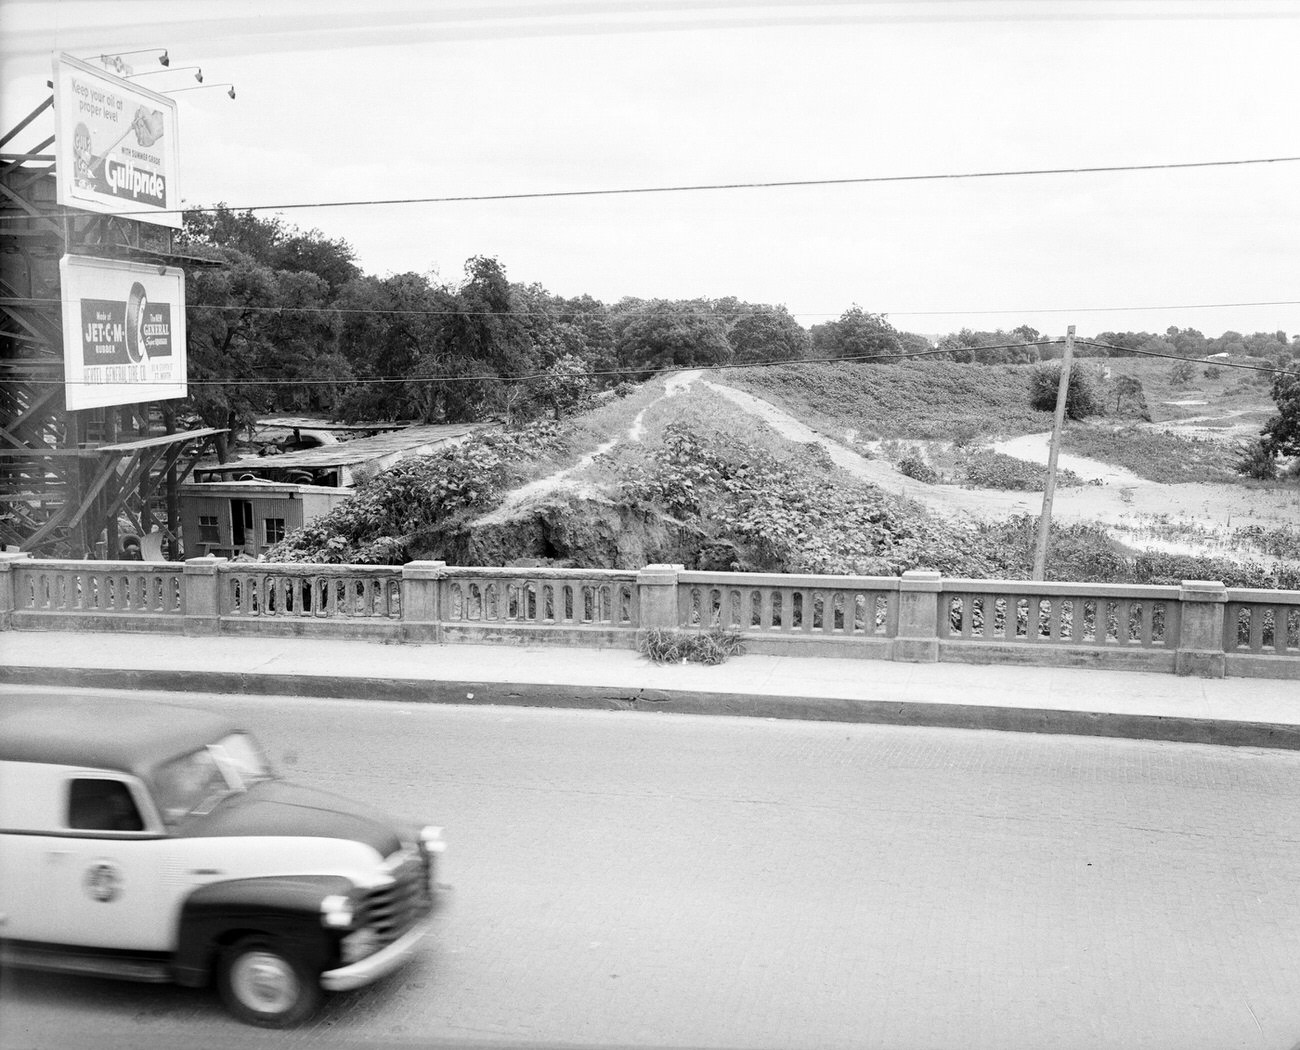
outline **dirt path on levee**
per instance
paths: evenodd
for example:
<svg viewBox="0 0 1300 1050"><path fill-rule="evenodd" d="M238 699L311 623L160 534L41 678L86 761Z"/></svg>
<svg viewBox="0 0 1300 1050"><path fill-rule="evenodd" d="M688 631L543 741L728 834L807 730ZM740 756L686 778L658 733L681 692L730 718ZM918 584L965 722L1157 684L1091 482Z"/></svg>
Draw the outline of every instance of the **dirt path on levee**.
<svg viewBox="0 0 1300 1050"><path fill-rule="evenodd" d="M1300 491L1251 489L1242 486L1206 483L1164 484L1148 480L1120 467L1063 453L1057 463L1090 483L1055 490L1053 520L1072 523L1097 522L1132 542L1146 534L1140 545L1199 554L1217 548L1216 535L1221 539L1234 529L1253 524L1267 528L1300 524ZM688 393L698 383L763 421L788 440L822 445L835 464L851 475L891 493L912 499L937 514L953 519L998 519L1021 514L1038 515L1042 509L1042 493L928 484L904 475L885 459L866 456L818 432L770 402L703 376L701 369L670 375L660 400ZM524 506L559 491L583 491L587 485L578 475L594 458L624 441L640 441L647 407L637 414L626 432L606 442L569 467L510 492L501 505L482 519L485 524L508 520ZM992 445L998 452L1046 465L1049 433L1020 436ZM1200 542L1162 541L1156 533L1189 525L1206 534Z"/></svg>

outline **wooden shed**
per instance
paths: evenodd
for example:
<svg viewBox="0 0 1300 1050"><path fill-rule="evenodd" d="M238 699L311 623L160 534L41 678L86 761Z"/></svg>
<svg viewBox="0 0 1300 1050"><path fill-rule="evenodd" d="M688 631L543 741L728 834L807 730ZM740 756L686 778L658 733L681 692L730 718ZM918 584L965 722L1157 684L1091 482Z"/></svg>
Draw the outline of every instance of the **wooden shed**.
<svg viewBox="0 0 1300 1050"><path fill-rule="evenodd" d="M333 487L254 480L190 483L181 486L181 512L184 549L187 557L212 555L234 558L241 554L256 557L284 538L292 530L324 514L349 497L350 490Z"/></svg>

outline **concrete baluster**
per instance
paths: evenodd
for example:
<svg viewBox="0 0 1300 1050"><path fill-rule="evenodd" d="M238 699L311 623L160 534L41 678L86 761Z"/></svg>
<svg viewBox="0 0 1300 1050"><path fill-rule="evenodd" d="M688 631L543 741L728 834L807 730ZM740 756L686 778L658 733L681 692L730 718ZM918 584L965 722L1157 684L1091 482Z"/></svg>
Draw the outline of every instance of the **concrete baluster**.
<svg viewBox="0 0 1300 1050"><path fill-rule="evenodd" d="M186 560L183 567L182 609L184 618L184 634L191 636L217 635L220 631L221 608L219 588L221 580L217 567L226 563L227 559L208 556Z"/></svg>
<svg viewBox="0 0 1300 1050"><path fill-rule="evenodd" d="M401 592L401 620L400 637L407 642L427 642L440 643L442 639L444 584L447 577L446 561L421 561L408 563L402 566Z"/></svg>
<svg viewBox="0 0 1300 1050"><path fill-rule="evenodd" d="M1223 582L1186 580L1181 582L1179 598L1179 633L1174 669L1177 675L1222 678L1226 673L1226 654L1224 646L1226 587Z"/></svg>
<svg viewBox="0 0 1300 1050"><path fill-rule="evenodd" d="M941 573L933 570L911 570L904 573L900 580L898 628L893 647L892 659L903 662L939 662L938 630L940 621L940 602L942 587Z"/></svg>
<svg viewBox="0 0 1300 1050"><path fill-rule="evenodd" d="M30 560L30 555L25 552L0 552L0 632L13 629L13 613L17 607L16 602L14 578L12 567L14 563Z"/></svg>
<svg viewBox="0 0 1300 1050"><path fill-rule="evenodd" d="M652 564L644 567L637 574L637 586L640 615L637 637L638 647L643 643L649 631L654 629L675 630L680 626L680 616L678 606L678 573L685 570L682 564Z"/></svg>

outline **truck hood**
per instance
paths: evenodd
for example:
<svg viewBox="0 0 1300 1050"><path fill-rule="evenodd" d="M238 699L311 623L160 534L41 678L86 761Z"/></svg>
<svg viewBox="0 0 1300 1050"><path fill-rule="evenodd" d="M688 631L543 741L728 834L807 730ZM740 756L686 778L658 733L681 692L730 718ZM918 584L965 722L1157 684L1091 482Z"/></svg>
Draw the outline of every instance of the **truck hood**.
<svg viewBox="0 0 1300 1050"><path fill-rule="evenodd" d="M259 836L330 838L355 841L370 846L382 857L388 857L402 847L398 823L380 811L340 796L280 780L271 780L253 785L249 790L229 796L207 815L192 818L176 830L178 837L236 837Z"/></svg>

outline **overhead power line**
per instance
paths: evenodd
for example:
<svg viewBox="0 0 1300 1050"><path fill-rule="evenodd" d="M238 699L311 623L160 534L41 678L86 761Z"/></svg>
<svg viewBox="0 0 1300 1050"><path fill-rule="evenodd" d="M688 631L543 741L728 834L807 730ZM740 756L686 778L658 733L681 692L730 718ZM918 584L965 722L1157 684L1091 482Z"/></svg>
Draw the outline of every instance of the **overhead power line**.
<svg viewBox="0 0 1300 1050"><path fill-rule="evenodd" d="M336 314L350 316L484 316L549 317L564 321L584 316L581 311L513 310L509 311L446 309L359 308L332 306L264 306L224 303L186 302L187 309L207 309L226 312L251 313ZM884 317L1014 315L1125 312L1152 310L1175 310L1214 309L1300 305L1300 300L1274 300L1268 301L1102 307L1069 309L1063 308L1004 310L876 311ZM10 301L26 305L58 306L71 301L53 297L29 297ZM843 312L786 311L790 317L840 317ZM783 309L771 304L749 304L752 312ZM640 300L648 304L657 300Z"/></svg>
<svg viewBox="0 0 1300 1050"><path fill-rule="evenodd" d="M1083 344L1119 352L1124 354L1176 361L1198 360L1174 354L1118 346L1093 340L1076 338L1076 344ZM1280 368L1254 365L1226 360L1210 362L1216 366L1261 372L1277 375L1300 376L1300 372L1292 371ZM1285 348L1281 343L1278 348Z"/></svg>
<svg viewBox="0 0 1300 1050"><path fill-rule="evenodd" d="M807 358L651 367L630 367L586 370L568 373L572 377L593 378L654 376L699 370L711 371L869 362L873 363L894 362L959 353L974 353L980 351L1017 350L1063 343L1062 339L1052 338L1033 341L971 347L947 347L887 354L867 354L838 357ZM516 383L537 381L548 377L545 371L511 376L487 373L434 376L414 375L308 379L239 378L225 379L189 379L189 387L244 386L309 387L337 385L343 383L380 385L490 381ZM1137 350L1089 340L1076 339L1076 344L1084 344L1132 355L1186 361L1193 359L1150 351ZM1224 361L1214 363L1220 367L1235 368L1300 378L1300 372ZM63 379L27 380L32 386L57 386L65 384ZM988 367L972 363L970 367ZM75 386L80 381L67 380Z"/></svg>
<svg viewBox="0 0 1300 1050"><path fill-rule="evenodd" d="M629 367L577 371L567 374L575 377L600 378L619 376L651 376L699 370L732 370L736 369L877 361L896 361L953 353L953 348L936 349L887 355L855 355L831 358L807 358L651 367ZM319 386L343 383L360 384L385 384L480 381L526 382L544 379L546 372L509 376L486 373L443 376L355 376L344 379L259 379L249 378L206 380L188 379L188 386L223 386L236 384L259 386ZM1043 340L1036 343L1019 343L959 350L981 349L990 350L1022 348L1034 345L1048 345L1058 340ZM34 380L27 381L32 385L63 385L62 379ZM75 385L82 381L67 380ZM152 385L147 382L136 385Z"/></svg>
<svg viewBox="0 0 1300 1050"><path fill-rule="evenodd" d="M230 206L217 205L178 209L164 213L152 208L107 213L119 217L183 213L214 213L223 209L238 212L424 204L436 204L600 197L715 191L965 180L1052 175L1081 175L1107 173L1235 167L1300 162L1300 156L1169 163L996 170L972 172L759 181L666 185L656 186L419 197L358 199L340 201L292 202ZM65 217L83 213L74 209L63 209L48 215ZM7 215L0 218L31 220L28 215Z"/></svg>
<svg viewBox="0 0 1300 1050"><path fill-rule="evenodd" d="M1210 309L1300 305L1300 300L1276 300L1268 301L1177 304L1076 308L1035 308L988 310L880 311L887 316L893 317L916 316L955 316L1065 314L1154 311L1175 310ZM792 316L836 316L832 314L798 313Z"/></svg>

